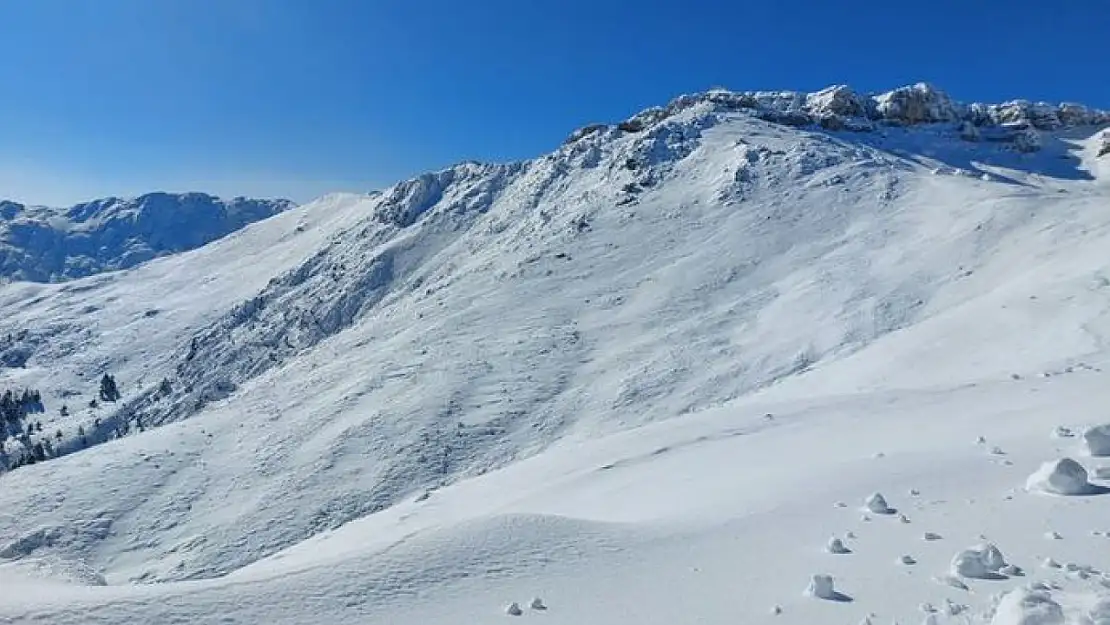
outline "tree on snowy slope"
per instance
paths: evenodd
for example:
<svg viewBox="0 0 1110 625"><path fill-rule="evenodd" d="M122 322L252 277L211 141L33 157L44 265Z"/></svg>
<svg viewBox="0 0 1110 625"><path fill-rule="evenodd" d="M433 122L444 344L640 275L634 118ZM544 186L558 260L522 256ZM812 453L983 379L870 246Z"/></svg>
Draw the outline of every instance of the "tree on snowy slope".
<svg viewBox="0 0 1110 625"><path fill-rule="evenodd" d="M101 380L100 385L99 396L103 401L116 402L121 396L114 377L109 374L105 373Z"/></svg>

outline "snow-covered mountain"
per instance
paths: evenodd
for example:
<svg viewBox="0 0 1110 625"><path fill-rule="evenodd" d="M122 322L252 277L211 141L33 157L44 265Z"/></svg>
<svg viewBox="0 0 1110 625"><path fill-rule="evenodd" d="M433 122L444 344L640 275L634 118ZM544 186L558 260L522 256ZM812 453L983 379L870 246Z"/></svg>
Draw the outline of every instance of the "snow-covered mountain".
<svg viewBox="0 0 1110 625"><path fill-rule="evenodd" d="M247 225L289 209L293 204L285 200L261 200L238 197L227 201L202 193L173 194L153 193L133 198L107 198L79 204L66 209L24 205L0 200L0 279L42 282L58 282L87 276L106 271L130 268L151 259L200 247Z"/></svg>
<svg viewBox="0 0 1110 625"><path fill-rule="evenodd" d="M839 86L815 94L714 91L683 97L614 125L584 126L551 154L512 165L465 163L367 195L337 195L279 213L200 248L66 284L11 283L0 290L0 387L40 389L45 410L32 416L44 426L6 441L8 462L49 437L52 458L0 475L0 579L20 592L0 595L0 616L67 622L171 621L432 623L497 622L502 602L517 601L525 614L557 623L815 623L912 618L923 602L936 622L970 622L993 609L992 594L1036 577L1038 562L1053 556L1040 597L1011 596L998 613L1059 604L1084 611L1104 578L1088 555L1106 540L1097 519L1109 499L1041 497L1021 489L1041 462L1077 452L1079 426L1103 422L1110 327L1110 156L1105 155L1107 113L1069 104L963 105L925 84L868 97ZM1030 574L950 575L948 560L983 534ZM122 399L90 404L105 373L117 379ZM906 517L857 510L878 490ZM834 534L854 553L823 553ZM835 602L803 597L808 582ZM832 573L841 596L825 592L824 573ZM549 610L528 608L533 593L545 596Z"/></svg>

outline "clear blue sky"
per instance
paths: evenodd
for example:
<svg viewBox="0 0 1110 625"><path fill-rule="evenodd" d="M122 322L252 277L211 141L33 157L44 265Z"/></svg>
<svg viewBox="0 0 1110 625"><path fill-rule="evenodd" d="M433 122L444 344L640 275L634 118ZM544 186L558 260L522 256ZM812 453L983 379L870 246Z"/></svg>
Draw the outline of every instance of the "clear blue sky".
<svg viewBox="0 0 1110 625"><path fill-rule="evenodd" d="M736 89L814 89L841 82L868 92L927 79L962 100L1065 99L1110 108L1110 3L1106 0L939 0L921 3L806 0L714 1L510 0L12 0L0 5L0 197L56 204L104 195L189 190L308 199L329 190L367 190L463 159L510 160L534 156L554 148L573 128L591 121L614 121L679 94L718 85Z"/></svg>

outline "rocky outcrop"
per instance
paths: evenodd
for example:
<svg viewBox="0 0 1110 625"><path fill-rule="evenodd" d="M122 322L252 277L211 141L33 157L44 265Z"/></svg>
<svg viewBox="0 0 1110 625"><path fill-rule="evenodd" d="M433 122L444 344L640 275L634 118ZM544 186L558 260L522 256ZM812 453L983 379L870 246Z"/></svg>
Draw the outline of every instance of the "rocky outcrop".
<svg viewBox="0 0 1110 625"><path fill-rule="evenodd" d="M876 111L880 120L887 123L901 125L910 125L932 123L954 122L961 119L960 110L946 94L925 83L919 83L914 85L899 88L874 97Z"/></svg>
<svg viewBox="0 0 1110 625"><path fill-rule="evenodd" d="M951 124L953 134L967 141L983 140L1009 144L1018 152L1034 152L1042 147L1041 132L1070 127L1096 126L1110 123L1110 112L1094 109L1073 103L1050 104L1025 100L1015 100L998 104L961 104L929 83L918 83L878 94L862 95L845 85L837 85L812 93L788 91L753 92L736 92L720 89L675 98L667 106L648 109L618 124L616 130L627 133L642 132L680 111L702 105L721 111L746 111L769 122L798 127L814 126L833 131L869 132L880 126L911 126L927 124ZM596 125L577 130L566 142L572 143L586 136L610 128Z"/></svg>

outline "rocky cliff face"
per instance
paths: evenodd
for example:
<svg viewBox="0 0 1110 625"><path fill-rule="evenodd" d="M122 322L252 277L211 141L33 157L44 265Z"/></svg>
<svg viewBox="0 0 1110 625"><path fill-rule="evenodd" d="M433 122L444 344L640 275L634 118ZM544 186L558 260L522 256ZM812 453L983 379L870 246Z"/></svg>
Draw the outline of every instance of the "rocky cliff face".
<svg viewBox="0 0 1110 625"><path fill-rule="evenodd" d="M700 94L679 96L666 106L648 109L619 124L618 129L625 132L640 132L683 110L702 103L709 103L721 110L747 110L760 119L797 127L816 126L830 130L875 131L884 126L909 126L925 124L950 124L953 134L966 141L988 140L1012 145L1018 152L1034 152L1041 148L1040 133L1068 127L1110 125L1110 112L1071 103L1054 104L1016 100L999 104L959 103L940 90L926 83L919 83L878 94L862 95L844 85L833 86L814 93L788 91L774 92L738 92L715 90ZM593 125L575 131L567 141L573 141L607 127L603 125Z"/></svg>
<svg viewBox="0 0 1110 625"><path fill-rule="evenodd" d="M112 270L125 269L157 257L197 248L250 224L290 208L294 204L285 200L261 200L242 198L225 200L201 193L176 194L152 193L130 199L106 198L76 205L67 209L27 206L12 202L0 202L0 279L46 282L59 282Z"/></svg>

